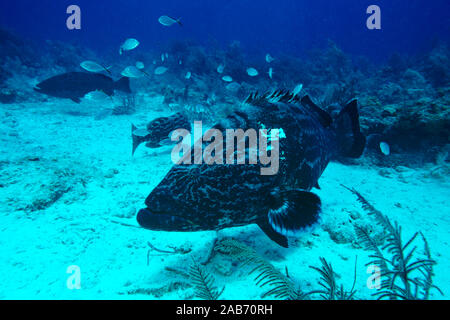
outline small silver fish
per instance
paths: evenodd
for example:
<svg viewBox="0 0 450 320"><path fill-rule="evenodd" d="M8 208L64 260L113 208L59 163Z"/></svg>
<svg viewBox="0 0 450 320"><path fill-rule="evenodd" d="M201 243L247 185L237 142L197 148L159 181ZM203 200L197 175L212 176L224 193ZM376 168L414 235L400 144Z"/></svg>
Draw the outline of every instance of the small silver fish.
<svg viewBox="0 0 450 320"><path fill-rule="evenodd" d="M129 66L125 68L121 73L122 76L130 78L139 78L143 76L143 71L134 66Z"/></svg>
<svg viewBox="0 0 450 320"><path fill-rule="evenodd" d="M93 101L98 101L103 100L111 97L106 94L106 93L100 90L96 90L94 91L89 92L83 97L86 99Z"/></svg>
<svg viewBox="0 0 450 320"><path fill-rule="evenodd" d="M224 70L225 66L224 68L224 65L220 64L217 68L217 72L220 74L222 74Z"/></svg>
<svg viewBox="0 0 450 320"><path fill-rule="evenodd" d="M143 62L139 61L137 61L136 64L135 64L138 69L144 69L144 67L145 67Z"/></svg>
<svg viewBox="0 0 450 320"><path fill-rule="evenodd" d="M252 77L254 77L258 75L259 74L257 70L254 68L251 67L246 70L248 75Z"/></svg>
<svg viewBox="0 0 450 320"><path fill-rule="evenodd" d="M164 26L169 27L176 23L180 25L181 26L183 26L179 19L175 19L171 17L164 15L160 17L159 16L158 22Z"/></svg>
<svg viewBox="0 0 450 320"><path fill-rule="evenodd" d="M270 63L275 60L269 53L267 53L265 58L267 63Z"/></svg>
<svg viewBox="0 0 450 320"><path fill-rule="evenodd" d="M390 147L388 143L381 141L383 142L380 142L379 146L382 153L386 156L388 156L390 153Z"/></svg>
<svg viewBox="0 0 450 320"><path fill-rule="evenodd" d="M122 45L121 45L119 50L119 54L122 55L123 51L127 51L135 49L139 44L139 41L133 38L128 38L130 39L126 39Z"/></svg>
<svg viewBox="0 0 450 320"><path fill-rule="evenodd" d="M273 69L271 68L269 68L268 74L270 79L272 79L273 75Z"/></svg>
<svg viewBox="0 0 450 320"><path fill-rule="evenodd" d="M303 84L298 84L294 89L292 93L295 95L299 94L301 91L303 87Z"/></svg>
<svg viewBox="0 0 450 320"><path fill-rule="evenodd" d="M135 129L132 133L132 135L139 137L144 137L148 135L149 135L149 131L146 129L140 128L142 129Z"/></svg>
<svg viewBox="0 0 450 320"><path fill-rule="evenodd" d="M111 73L108 68L93 61L91 61L87 60L80 63L80 66L84 69L90 72L98 73L99 72L105 71L109 74L111 75Z"/></svg>
<svg viewBox="0 0 450 320"><path fill-rule="evenodd" d="M190 73L192 72L187 72L185 76L185 79L190 79L192 74Z"/></svg>
<svg viewBox="0 0 450 320"><path fill-rule="evenodd" d="M161 66L159 67L157 67L154 72L155 75L161 75L165 73L168 69L168 68Z"/></svg>
<svg viewBox="0 0 450 320"><path fill-rule="evenodd" d="M228 82L232 82L233 80L231 76L223 76L222 79L223 81Z"/></svg>

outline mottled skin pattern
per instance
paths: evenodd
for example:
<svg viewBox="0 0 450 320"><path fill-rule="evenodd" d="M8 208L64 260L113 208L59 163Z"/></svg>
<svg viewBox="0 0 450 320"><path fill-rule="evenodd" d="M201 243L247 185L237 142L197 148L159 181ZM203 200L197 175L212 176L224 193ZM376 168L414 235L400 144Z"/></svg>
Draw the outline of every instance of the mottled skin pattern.
<svg viewBox="0 0 450 320"><path fill-rule="evenodd" d="M267 129L282 128L287 138L280 139L280 165L278 174L265 176L260 174L261 164L253 165L202 164L198 165L174 165L165 177L146 199L147 208L141 211L138 216L138 222L144 227L155 230L180 231L215 230L254 223L264 223L267 219L268 211L283 204L283 199L278 199L283 191L299 189L308 191L317 184L318 179L337 150L335 132L332 126L324 127L324 119L316 110L291 99L284 98L277 102L272 102L268 99L255 96L249 99L243 110L230 115L214 127L219 129L240 128L245 130L249 128L260 129L264 125Z"/></svg>
<svg viewBox="0 0 450 320"><path fill-rule="evenodd" d="M164 117L158 118L150 122L147 126L147 130L149 134L146 138L147 146L151 147L166 139L169 139L170 133L175 129L179 128L183 128L190 131L191 128L190 123L183 114L177 113L169 117Z"/></svg>
<svg viewBox="0 0 450 320"><path fill-rule="evenodd" d="M134 132L137 128L133 125L131 127L133 145L132 148L132 155L141 143L145 142L147 147L154 148L159 147L162 141L169 140L171 132L175 129L183 128L189 131L191 130L191 125L187 118L181 113L177 113L168 117L161 117L153 120L148 124L146 129L148 133L144 136L139 136L134 134Z"/></svg>

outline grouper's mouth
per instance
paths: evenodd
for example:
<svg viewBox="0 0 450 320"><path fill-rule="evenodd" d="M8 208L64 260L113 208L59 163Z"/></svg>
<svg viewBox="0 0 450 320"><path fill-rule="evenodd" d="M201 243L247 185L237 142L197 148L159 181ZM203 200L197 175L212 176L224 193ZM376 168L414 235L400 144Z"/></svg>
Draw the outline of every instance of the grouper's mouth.
<svg viewBox="0 0 450 320"><path fill-rule="evenodd" d="M194 229L194 224L190 221L182 217L165 212L158 212L154 211L149 208L145 208L140 210L137 215L137 220L138 224L144 228L157 231L182 231L187 230Z"/></svg>

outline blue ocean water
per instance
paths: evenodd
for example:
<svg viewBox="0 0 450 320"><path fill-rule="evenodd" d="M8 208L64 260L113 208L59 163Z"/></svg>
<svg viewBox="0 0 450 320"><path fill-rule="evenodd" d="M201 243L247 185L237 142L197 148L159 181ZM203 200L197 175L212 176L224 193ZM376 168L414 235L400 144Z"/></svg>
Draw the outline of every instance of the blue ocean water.
<svg viewBox="0 0 450 320"><path fill-rule="evenodd" d="M73 2L45 0L40 2L22 0L2 3L0 18L4 26L12 28L24 35L41 40L48 39L75 42L100 50L117 46L117 42L132 35L142 40L142 46L147 49L174 39L192 39L203 44L213 39L224 45L235 40L242 42L246 49L257 52L267 50L275 52L285 52L298 54L314 46L324 46L329 38L334 41L349 54L362 55L375 58L385 58L394 52L405 53L422 52L432 47L434 42L440 39L448 39L449 32L448 15L449 3L444 0L438 0L428 3L422 0L405 1L379 1L375 4L384 9L382 15L382 29L377 32L373 32L364 27L367 19L366 9L374 3L370 1L353 1L349 0L334 2L326 0L312 1L244 1L237 0L212 2L207 0L189 1L153 1L145 3L139 0L129 0L125 6L119 0L100 4L90 1L81 0L76 3L82 10L83 18L81 30L73 32L65 28L66 8ZM185 28L162 31L156 19L164 12L175 17L181 17Z"/></svg>
<svg viewBox="0 0 450 320"><path fill-rule="evenodd" d="M450 3L444 0L376 1L287 0L171 1L17 1L0 3L0 200L0 299L289 299L379 299L446 299L450 291L449 207L450 97ZM280 135L271 138L270 165L276 173L260 175L260 166L225 164L174 164L174 140L167 139L175 129L183 128L195 138L194 121L202 121L199 137L209 128L254 130L260 142L265 128ZM306 293L321 289L320 280L332 289L343 283L346 292ZM261 285L254 277L277 279L285 284L273 292L276 281ZM316 269L328 270L329 277L320 274Z"/></svg>

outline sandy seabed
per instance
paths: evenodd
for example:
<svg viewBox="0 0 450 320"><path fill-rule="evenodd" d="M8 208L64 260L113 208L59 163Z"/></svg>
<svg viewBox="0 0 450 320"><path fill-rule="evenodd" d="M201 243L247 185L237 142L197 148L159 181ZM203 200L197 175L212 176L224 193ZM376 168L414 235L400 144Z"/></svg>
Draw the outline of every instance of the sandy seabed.
<svg viewBox="0 0 450 320"><path fill-rule="evenodd" d="M449 245L450 213L447 201L450 193L449 182L429 174L428 169L413 170L406 167L384 168L359 165L330 164L319 181L321 190L312 190L321 197L323 205L322 219L316 227L299 236L292 248L284 249L269 240L256 225L208 232L183 233L155 232L139 228L135 220L137 210L144 206L145 198L171 168L170 146L156 149L141 147L131 156L130 122L142 127L151 119L165 115L159 99L145 101L148 107L131 116L110 116L101 120L95 120L96 107L84 104L79 105L54 99L47 102L0 105L0 222L0 299L194 299L194 291L188 280L168 269L186 270L192 258L201 259L207 256L216 237L234 237L252 247L280 270L288 268L290 276L306 290L318 289L319 275L308 266L320 264L319 257L325 257L340 276L340 281L349 289L353 283L355 260L357 255L356 299L369 299L373 291L366 286L369 252L354 246L351 241L339 240L330 231L330 227L347 232L341 226L349 223L349 214L367 215L353 194L340 185L354 187L378 209L402 226L405 240L419 230L427 237L432 255L436 261L434 282L446 294L450 293L450 249ZM213 261L207 266L215 276L218 287L226 286L221 299L259 299L266 290L257 287L247 269L233 268ZM79 266L81 273L81 290L67 289L67 268L72 265ZM180 254L163 254L149 248L148 242L160 249L176 248ZM443 298L437 291L432 291L431 299Z"/></svg>

